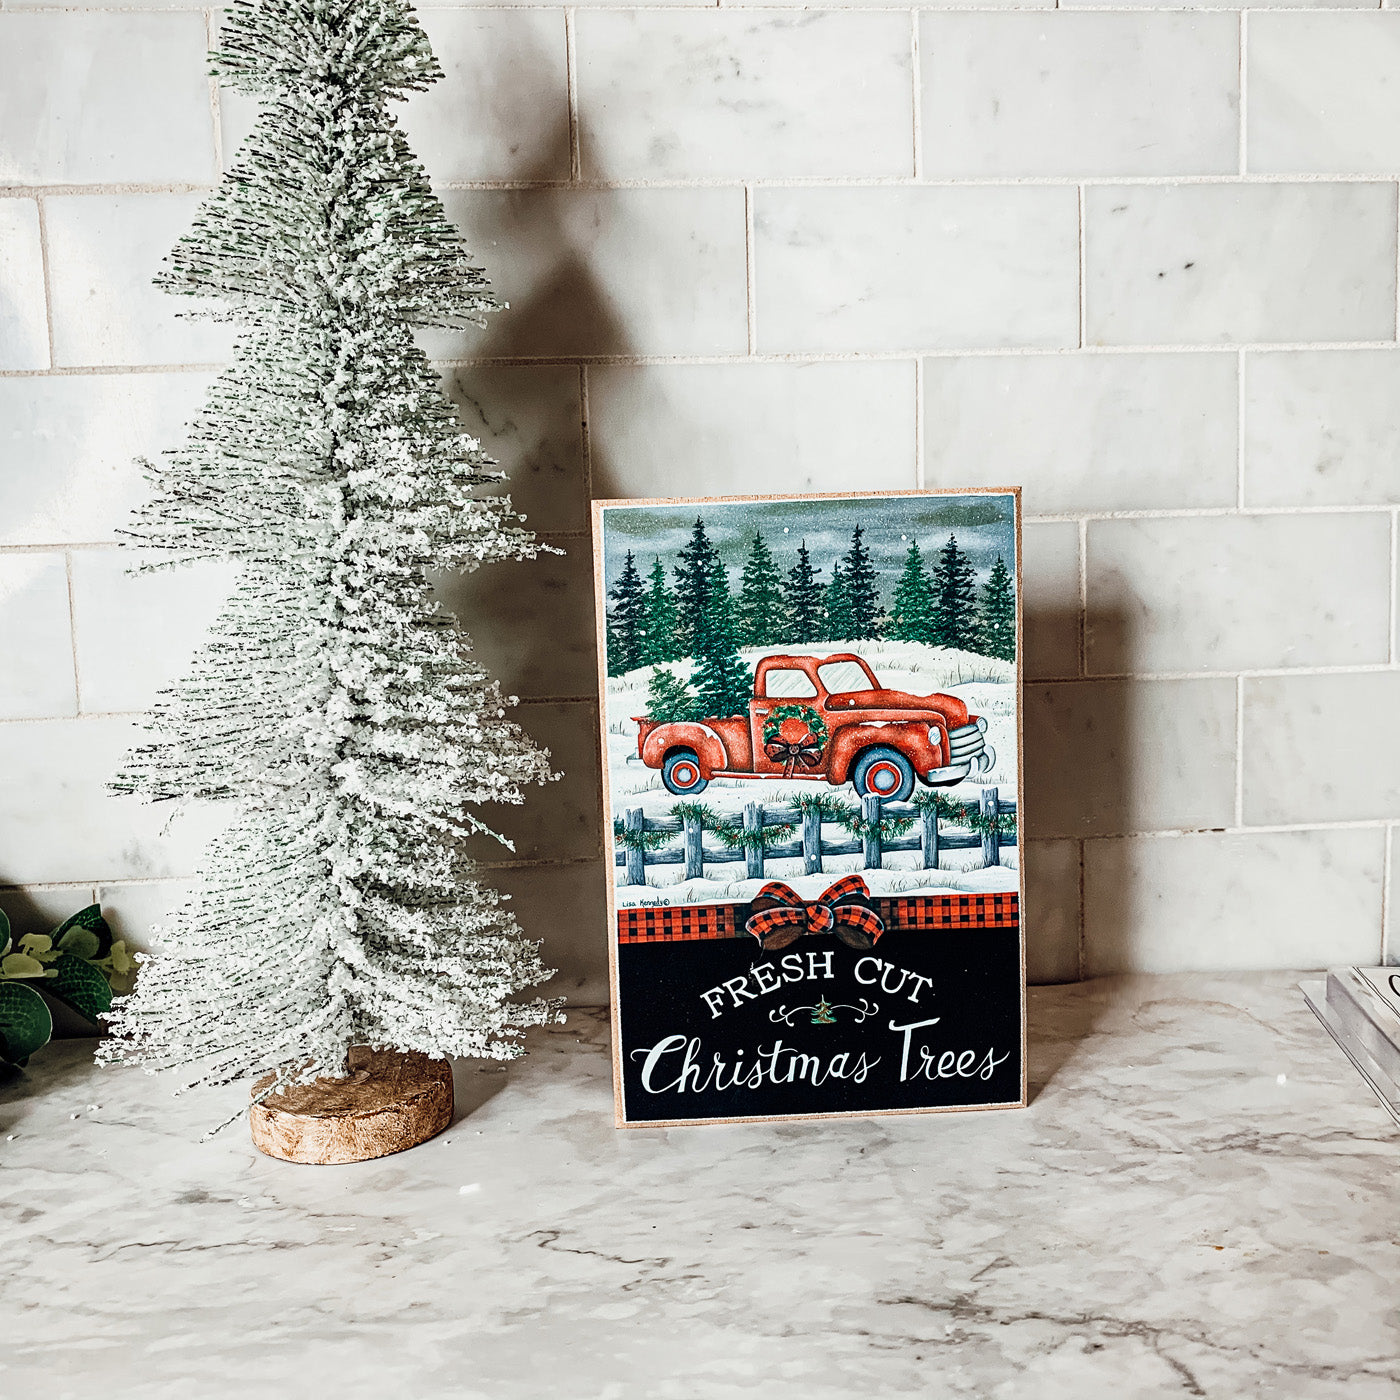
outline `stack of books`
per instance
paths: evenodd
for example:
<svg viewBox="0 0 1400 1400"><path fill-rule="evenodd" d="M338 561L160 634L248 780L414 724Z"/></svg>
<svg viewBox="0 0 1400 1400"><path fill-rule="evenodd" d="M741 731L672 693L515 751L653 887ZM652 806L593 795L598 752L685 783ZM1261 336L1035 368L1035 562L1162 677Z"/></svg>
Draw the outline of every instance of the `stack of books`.
<svg viewBox="0 0 1400 1400"><path fill-rule="evenodd" d="M1330 971L1325 982L1305 982L1300 985L1308 1004L1394 1118L1400 1124L1400 967L1355 968L1349 967Z"/></svg>

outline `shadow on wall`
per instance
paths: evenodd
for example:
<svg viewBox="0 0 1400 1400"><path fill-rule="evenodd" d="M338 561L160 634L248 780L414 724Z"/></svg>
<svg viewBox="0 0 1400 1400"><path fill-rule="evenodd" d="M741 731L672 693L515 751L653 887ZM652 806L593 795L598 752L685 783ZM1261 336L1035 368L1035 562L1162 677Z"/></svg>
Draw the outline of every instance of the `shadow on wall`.
<svg viewBox="0 0 1400 1400"><path fill-rule="evenodd" d="M1146 750L1130 684L1116 680L1027 681L1024 699L1024 809L1026 813L1026 935L1028 977L1032 983L1072 982L1083 976L1085 923L1082 869L1084 840L1090 836L1123 833L1133 827L1133 781L1131 755ZM1028 1003L1028 1058L1030 1098L1034 1099L1090 1036L1107 1008L1102 999L1086 996L1056 1004L1031 994ZM1079 631L1078 603L1061 607L1027 606L1024 618L1025 633ZM1133 891L1124 887L1109 908L1095 910L1095 937L1118 940L1133 902ZM1086 629L1111 629L1125 644L1131 639L1131 616L1115 609L1096 609L1082 621Z"/></svg>
<svg viewBox="0 0 1400 1400"><path fill-rule="evenodd" d="M608 999L607 921L604 882L591 559L587 507L589 498L578 368L554 365L454 369L447 389L509 476L503 485L545 540L565 555L489 566L472 574L443 577L439 595L472 638L474 652L508 690L526 700L514 717L532 737L548 746L563 780L528 792L523 806L483 808L483 820L514 842L514 852L484 839L471 842L471 853L486 866L482 879L508 895L527 935L544 939L543 960L558 973L542 990L579 1005L602 1004ZM500 297L509 304L463 352L472 359L563 358L585 354L630 355L627 329L591 268L587 234L565 207L579 192L558 187L488 192L448 205ZM564 123L523 180L549 180L568 161L570 132ZM595 218L606 217L607 191L589 191ZM500 389L508 399L492 403L489 394ZM571 426L560 404L574 407Z"/></svg>

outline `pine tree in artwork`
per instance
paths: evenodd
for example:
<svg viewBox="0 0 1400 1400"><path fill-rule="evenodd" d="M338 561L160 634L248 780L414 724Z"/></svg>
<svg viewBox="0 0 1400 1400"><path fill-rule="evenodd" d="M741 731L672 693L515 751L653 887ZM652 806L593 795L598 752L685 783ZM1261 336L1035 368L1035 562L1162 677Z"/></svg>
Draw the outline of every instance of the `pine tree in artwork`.
<svg viewBox="0 0 1400 1400"><path fill-rule="evenodd" d="M675 601L667 584L665 569L658 555L649 573L644 602L644 620L642 634L643 665L674 660L680 655L677 636L677 617Z"/></svg>
<svg viewBox="0 0 1400 1400"><path fill-rule="evenodd" d="M894 639L927 643L934 639L934 601L932 585L916 540L910 545L901 575L894 592L887 631L887 635Z"/></svg>
<svg viewBox="0 0 1400 1400"><path fill-rule="evenodd" d="M697 708L701 717L723 717L746 714L753 694L753 676L739 655L728 618L719 613L699 639L693 681L697 698Z"/></svg>
<svg viewBox="0 0 1400 1400"><path fill-rule="evenodd" d="M770 549L760 532L756 531L742 572L740 591L734 607L734 629L739 646L766 646L781 641L782 615L782 599L781 580Z"/></svg>
<svg viewBox="0 0 1400 1400"><path fill-rule="evenodd" d="M934 607L933 641L938 645L968 649L975 648L977 640L977 605L975 572L965 553L958 546L955 535L951 534L940 552L932 576Z"/></svg>
<svg viewBox="0 0 1400 1400"><path fill-rule="evenodd" d="M803 645L825 639L825 598L823 588L817 577L821 570L812 566L808 548L804 538L799 546L797 562L789 571L782 589L782 642L793 645Z"/></svg>
<svg viewBox="0 0 1400 1400"><path fill-rule="evenodd" d="M696 697L687 681L666 665L656 665L650 678L645 712L649 719L659 722L683 722L702 718Z"/></svg>
<svg viewBox="0 0 1400 1400"><path fill-rule="evenodd" d="M697 517L690 540L679 552L679 563L674 567L678 646L682 656L698 655L698 643L709 622L711 613L720 605L714 595L717 582L725 579L723 567L705 529L703 518ZM726 581L724 607L729 606Z"/></svg>
<svg viewBox="0 0 1400 1400"><path fill-rule="evenodd" d="M823 640L834 641L846 641L852 636L853 621L846 575L842 563L838 561L832 567L832 574L825 591L824 602Z"/></svg>
<svg viewBox="0 0 1400 1400"><path fill-rule="evenodd" d="M463 853L462 837L487 832L478 804L523 801L525 786L550 778L547 757L508 719L506 698L434 601L429 572L534 556L538 548L502 496L480 492L500 475L460 425L414 335L415 328L475 324L495 303L389 109L442 76L420 26L402 0L233 0L212 61L225 84L266 101L246 146L170 256L159 283L242 328L232 365L217 378L183 448L148 470L154 493L128 533L163 563L226 558L241 568L233 594L187 674L158 699L148 741L129 754L113 788L154 801L220 803L231 820L207 850L192 894L162 931L163 952L143 964L135 993L118 1001L101 1060L187 1068L190 1082L224 1082L273 1071L280 1085L343 1074L352 1045L507 1059L525 1028L557 1018L557 1005L515 995L546 976L533 945Z"/></svg>
<svg viewBox="0 0 1400 1400"><path fill-rule="evenodd" d="M628 551L617 583L608 593L613 605L609 612L608 653L608 673L614 677L646 664L646 606L645 591L632 551Z"/></svg>
<svg viewBox="0 0 1400 1400"><path fill-rule="evenodd" d="M1010 661L1015 658L1015 596L1011 576L1002 556L998 555L989 577L982 590L978 627L978 650L987 655Z"/></svg>
<svg viewBox="0 0 1400 1400"><path fill-rule="evenodd" d="M849 616L849 629L844 635L853 639L874 639L880 635L884 615L879 598L876 575L868 548L863 542L864 527L856 525L853 532L852 543L843 561L843 571Z"/></svg>

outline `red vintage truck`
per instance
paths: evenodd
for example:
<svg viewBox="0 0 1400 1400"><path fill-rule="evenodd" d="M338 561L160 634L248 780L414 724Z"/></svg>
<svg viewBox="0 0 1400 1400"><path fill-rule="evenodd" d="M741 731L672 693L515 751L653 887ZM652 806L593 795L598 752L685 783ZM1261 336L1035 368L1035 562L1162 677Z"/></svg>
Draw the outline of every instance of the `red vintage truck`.
<svg viewBox="0 0 1400 1400"><path fill-rule="evenodd" d="M677 795L699 794L713 777L813 779L839 785L850 780L858 794L904 801L911 795L916 777L929 786L950 786L993 767L996 753L985 743L986 719L971 715L963 701L947 694L915 695L883 687L863 658L851 652L820 657L775 654L758 661L748 715L687 722L661 722L639 715L638 757L649 767L660 769L666 789Z"/></svg>

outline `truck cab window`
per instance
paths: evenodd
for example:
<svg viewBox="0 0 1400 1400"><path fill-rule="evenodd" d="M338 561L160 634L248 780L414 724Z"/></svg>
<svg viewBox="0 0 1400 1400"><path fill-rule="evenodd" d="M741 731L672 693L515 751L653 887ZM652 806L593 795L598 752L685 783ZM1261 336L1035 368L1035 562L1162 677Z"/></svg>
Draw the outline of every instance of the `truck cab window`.
<svg viewBox="0 0 1400 1400"><path fill-rule="evenodd" d="M819 692L808 675L802 669L782 669L770 669L766 674L764 684L764 693L766 698L774 699L783 698L815 698Z"/></svg>
<svg viewBox="0 0 1400 1400"><path fill-rule="evenodd" d="M853 661L837 661L818 666L818 673L829 694L838 694L869 690L875 688L870 677L860 665Z"/></svg>

